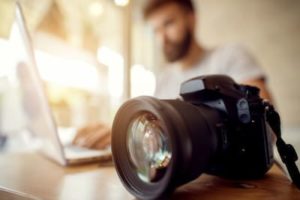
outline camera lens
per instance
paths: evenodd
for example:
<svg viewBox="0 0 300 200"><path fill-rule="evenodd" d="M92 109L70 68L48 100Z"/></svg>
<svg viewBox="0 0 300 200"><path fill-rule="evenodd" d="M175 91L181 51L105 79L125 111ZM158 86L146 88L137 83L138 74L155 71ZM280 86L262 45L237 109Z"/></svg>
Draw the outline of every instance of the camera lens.
<svg viewBox="0 0 300 200"><path fill-rule="evenodd" d="M139 199L158 199L166 196L178 186L183 184L197 177L207 169L210 161L216 152L218 143L215 125L222 119L217 111L206 106L200 105L196 107L188 103L178 100L161 100L150 97L139 97L130 100L121 106L115 117L112 129L112 149L113 157L117 172L124 186L135 196Z"/></svg>
<svg viewBox="0 0 300 200"><path fill-rule="evenodd" d="M144 112L139 115L134 119L133 119L128 128L127 141L127 146L132 164L133 164L136 169L137 173L141 180L145 182L154 182L159 180L164 174L169 164L171 157L171 151L169 141L160 124L161 123L156 116L149 112Z"/></svg>

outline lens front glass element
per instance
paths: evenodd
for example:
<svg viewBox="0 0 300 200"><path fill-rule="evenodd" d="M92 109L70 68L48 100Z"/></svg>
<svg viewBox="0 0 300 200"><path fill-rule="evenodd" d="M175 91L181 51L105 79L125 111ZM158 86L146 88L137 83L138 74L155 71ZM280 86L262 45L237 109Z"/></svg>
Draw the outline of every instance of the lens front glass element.
<svg viewBox="0 0 300 200"><path fill-rule="evenodd" d="M166 134L161 126L161 122L156 116L149 112L142 112L137 117L132 120L128 128L127 139L127 146L132 164L133 164L137 171L139 178L145 182L154 182L158 181L163 177L170 162L171 156L171 152L169 140Z"/></svg>

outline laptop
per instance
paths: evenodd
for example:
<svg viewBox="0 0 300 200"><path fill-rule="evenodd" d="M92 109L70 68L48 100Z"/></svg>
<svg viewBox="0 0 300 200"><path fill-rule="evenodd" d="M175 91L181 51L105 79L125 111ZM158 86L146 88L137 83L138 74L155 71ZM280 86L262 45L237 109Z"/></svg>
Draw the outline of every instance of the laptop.
<svg viewBox="0 0 300 200"><path fill-rule="evenodd" d="M42 154L55 161L61 165L65 166L74 164L78 164L96 161L107 161L111 159L111 147L104 150L93 150L76 146L72 146L71 143L61 141L62 137L59 136L58 128L55 123L41 79L37 67L33 48L20 3L16 2L16 9L15 18L10 36L10 42L13 46L18 62L16 65L16 77L18 82L19 82L22 100L22 105L26 119L27 119L28 128L37 138L40 144L39 150ZM73 131L73 134L67 133L62 133L62 135L75 135ZM73 139L68 138L70 142ZM66 143L69 145L64 146Z"/></svg>

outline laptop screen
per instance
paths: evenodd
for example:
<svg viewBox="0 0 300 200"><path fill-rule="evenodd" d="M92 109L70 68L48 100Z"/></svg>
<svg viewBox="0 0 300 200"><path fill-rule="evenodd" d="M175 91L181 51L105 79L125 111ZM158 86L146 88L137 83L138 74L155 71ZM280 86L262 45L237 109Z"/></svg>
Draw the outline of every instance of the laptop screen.
<svg viewBox="0 0 300 200"><path fill-rule="evenodd" d="M30 132L31 132L40 139L41 143L42 151L50 157L57 159L60 162L64 162L62 149L59 141L56 127L46 95L43 87L43 83L40 78L36 64L35 57L32 45L20 4L16 3L16 12L14 24L13 24L9 40L12 45L12 47L15 51L16 69L16 77L19 84L20 90L21 102L24 113L27 126Z"/></svg>

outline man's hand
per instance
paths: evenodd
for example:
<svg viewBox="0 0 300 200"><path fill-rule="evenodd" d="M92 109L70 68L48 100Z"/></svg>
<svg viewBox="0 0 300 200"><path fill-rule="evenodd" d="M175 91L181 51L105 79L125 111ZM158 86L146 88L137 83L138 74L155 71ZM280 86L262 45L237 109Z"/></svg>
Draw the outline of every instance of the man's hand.
<svg viewBox="0 0 300 200"><path fill-rule="evenodd" d="M110 145L111 143L111 129L108 125L101 123L91 123L84 127L79 129L77 132L76 136L73 141L73 144L84 147L88 148L97 149L103 149Z"/></svg>

